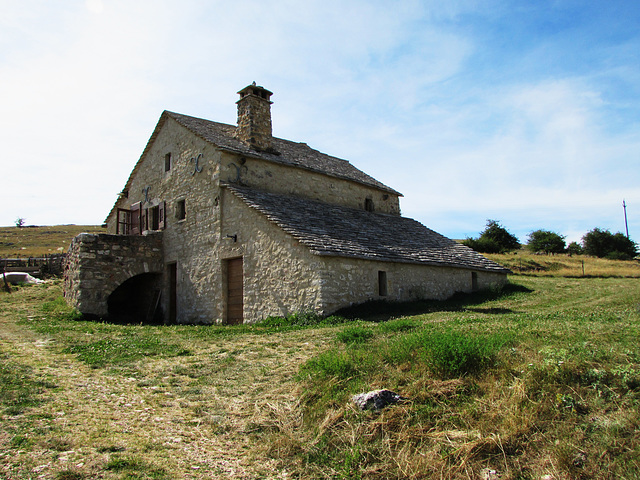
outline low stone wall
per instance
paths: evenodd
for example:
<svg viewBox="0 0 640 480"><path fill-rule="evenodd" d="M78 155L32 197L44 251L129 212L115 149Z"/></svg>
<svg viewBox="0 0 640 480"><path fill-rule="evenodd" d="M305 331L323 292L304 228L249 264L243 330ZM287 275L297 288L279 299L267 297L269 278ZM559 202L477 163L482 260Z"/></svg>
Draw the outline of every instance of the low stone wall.
<svg viewBox="0 0 640 480"><path fill-rule="evenodd" d="M148 273L163 273L162 240L162 232L141 236L132 236L84 233L75 237L70 246L65 265L64 294L68 303L87 315L106 316L108 312L107 300L112 292L125 281L137 275Z"/></svg>

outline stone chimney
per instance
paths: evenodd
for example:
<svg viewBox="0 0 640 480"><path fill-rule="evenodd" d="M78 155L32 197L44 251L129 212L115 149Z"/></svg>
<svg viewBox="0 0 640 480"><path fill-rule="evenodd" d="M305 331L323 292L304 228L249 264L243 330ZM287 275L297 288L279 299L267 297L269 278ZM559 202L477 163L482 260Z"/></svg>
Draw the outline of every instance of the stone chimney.
<svg viewBox="0 0 640 480"><path fill-rule="evenodd" d="M271 151L272 128L270 107L272 103L269 99L273 93L254 83L246 87L238 92L240 99L236 102L238 107L238 123L235 135L238 139L255 150L264 151Z"/></svg>

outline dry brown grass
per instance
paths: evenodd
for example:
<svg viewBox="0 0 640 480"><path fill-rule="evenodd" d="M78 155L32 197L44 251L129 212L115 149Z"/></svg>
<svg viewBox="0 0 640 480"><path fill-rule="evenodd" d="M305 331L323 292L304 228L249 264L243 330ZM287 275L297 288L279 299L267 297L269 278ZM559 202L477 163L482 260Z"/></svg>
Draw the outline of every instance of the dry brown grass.
<svg viewBox="0 0 640 480"><path fill-rule="evenodd" d="M81 233L105 233L104 229L98 226L59 225L55 226L18 227L0 227L0 258L33 257L39 257L48 254L63 253L67 251L71 241L75 236Z"/></svg>
<svg viewBox="0 0 640 480"><path fill-rule="evenodd" d="M611 260L583 255L570 256L565 254L541 255L533 254L524 249L517 252L506 254L485 254L485 256L507 267L517 274L533 275L538 276L569 277L617 277L640 278L640 261L636 260L623 261L619 260Z"/></svg>

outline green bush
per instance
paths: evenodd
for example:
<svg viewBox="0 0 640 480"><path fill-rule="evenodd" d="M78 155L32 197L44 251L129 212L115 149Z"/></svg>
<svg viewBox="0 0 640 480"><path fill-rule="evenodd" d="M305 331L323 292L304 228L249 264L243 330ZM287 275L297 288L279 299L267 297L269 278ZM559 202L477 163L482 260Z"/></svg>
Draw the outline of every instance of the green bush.
<svg viewBox="0 0 640 480"><path fill-rule="evenodd" d="M624 259L626 260L631 259L637 255L637 248L636 244L621 233L612 234L609 230L604 230L595 228L583 236L582 240L584 247L584 252L588 255L604 258L616 259L617 260Z"/></svg>
<svg viewBox="0 0 640 480"><path fill-rule="evenodd" d="M563 253L565 250L565 237L557 233L545 230L537 230L529 233L527 247L533 252L541 252L549 254L552 253Z"/></svg>
<svg viewBox="0 0 640 480"><path fill-rule="evenodd" d="M583 249L581 245L574 241L574 242L569 243L566 250L569 255L580 255L583 253Z"/></svg>
<svg viewBox="0 0 640 480"><path fill-rule="evenodd" d="M467 246L478 252L485 253L501 253L519 249L521 245L518 239L510 233L495 220L487 220L487 226L478 239L467 238L462 243Z"/></svg>

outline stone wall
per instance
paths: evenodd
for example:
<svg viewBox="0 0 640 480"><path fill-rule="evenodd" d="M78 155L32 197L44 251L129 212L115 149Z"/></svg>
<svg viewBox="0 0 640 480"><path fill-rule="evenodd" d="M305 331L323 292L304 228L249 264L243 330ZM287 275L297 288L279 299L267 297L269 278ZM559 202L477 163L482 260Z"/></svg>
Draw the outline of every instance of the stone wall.
<svg viewBox="0 0 640 480"><path fill-rule="evenodd" d="M246 185L270 192L289 194L333 204L337 204L359 209L365 209L365 199L372 200L376 212L400 215L400 209L398 196L361 184L302 169L256 159L244 158L241 163L236 156L229 154L222 154L221 181Z"/></svg>
<svg viewBox="0 0 640 480"><path fill-rule="evenodd" d="M266 219L263 215L248 207L239 199L229 191L223 189L223 219L222 234L225 239L220 250L221 260L243 256L244 276L244 310L245 322L252 323L270 316L284 316L307 309L318 311L322 310L321 301L321 284L320 279L323 263L321 258L313 255L292 237ZM235 241L227 236L236 237Z"/></svg>
<svg viewBox="0 0 640 480"><path fill-rule="evenodd" d="M220 153L216 148L193 134L170 118L165 122L155 140L136 167L129 182L128 197L119 199L118 206L128 209L137 202L142 202L145 209L164 202L166 206L166 220L163 235L164 265L175 263L177 271L177 323L210 323L221 317L220 309L222 281L217 253L220 236L219 188L218 183L220 159ZM108 217L108 232L116 233L115 215ZM162 300L164 310L168 311L169 293L165 284ZM185 219L178 218L179 202L184 202ZM171 168L165 172L165 157L167 153L171 153Z"/></svg>
<svg viewBox="0 0 640 480"><path fill-rule="evenodd" d="M83 314L101 316L108 315L107 301L112 292L126 280L145 273L163 273L162 252L162 234L155 234L144 236L127 236L103 234L85 234L76 236L70 246L65 267L64 295L68 303L79 309Z"/></svg>
<svg viewBox="0 0 640 480"><path fill-rule="evenodd" d="M443 300L458 292L471 292L475 289L483 289L505 284L508 276L502 274L475 272L463 268L441 267L415 264L382 262L336 257L323 257L323 267L321 276L323 313L327 314L342 308L371 300L406 301L425 299ZM380 277L379 272L384 272L383 278L386 278L385 295L380 295L379 281ZM474 285L474 274L477 280Z"/></svg>

